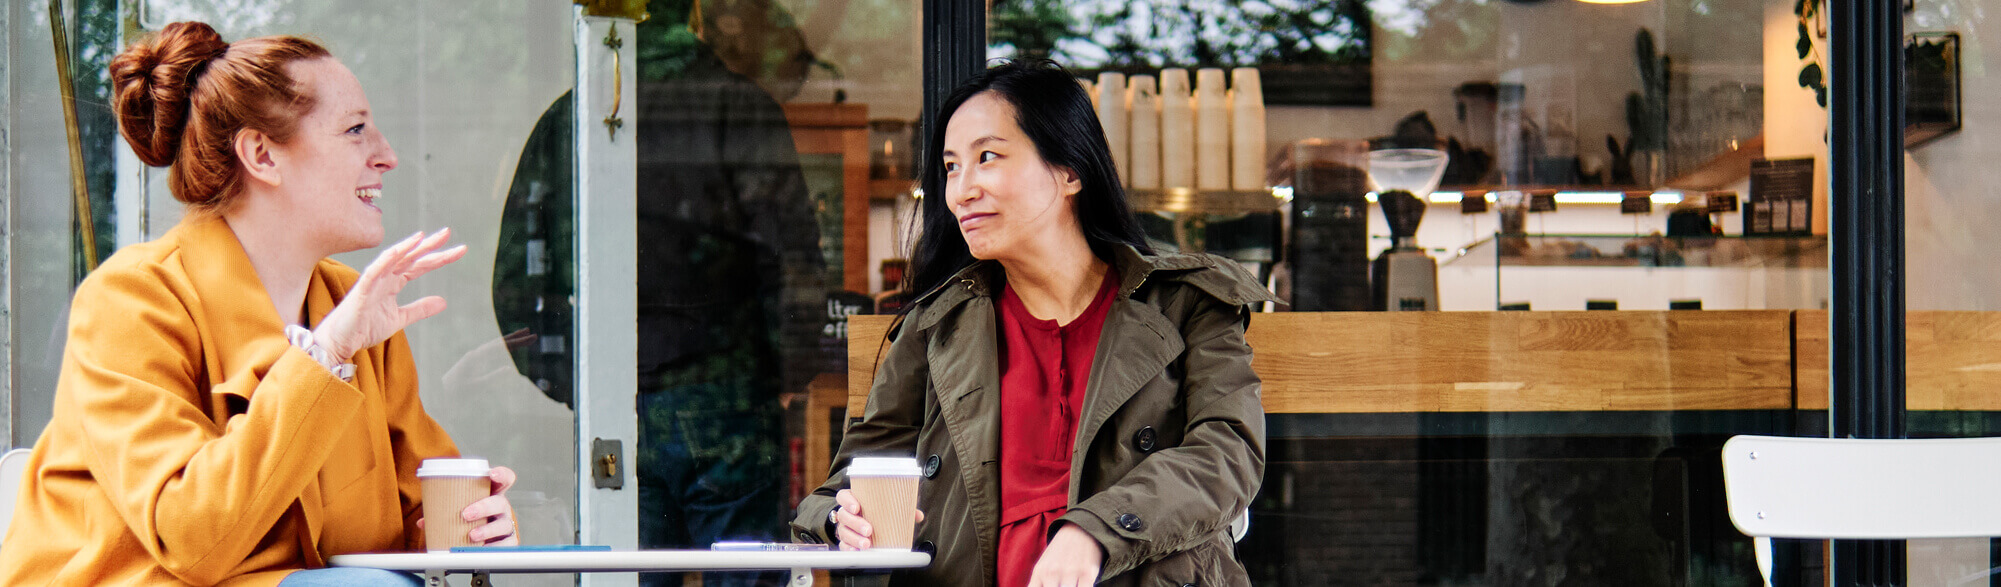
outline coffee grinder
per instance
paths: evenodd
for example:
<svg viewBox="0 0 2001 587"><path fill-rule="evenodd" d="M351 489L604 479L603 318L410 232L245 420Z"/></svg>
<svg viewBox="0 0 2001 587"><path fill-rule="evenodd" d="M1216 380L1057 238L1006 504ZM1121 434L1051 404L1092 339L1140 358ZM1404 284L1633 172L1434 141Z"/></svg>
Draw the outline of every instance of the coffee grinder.
<svg viewBox="0 0 2001 587"><path fill-rule="evenodd" d="M1369 152L1369 181L1381 207L1392 236L1392 246L1373 261L1371 275L1374 309L1385 311L1434 311L1439 309L1436 261L1415 243L1416 232L1426 210L1426 198L1437 188L1449 160L1444 152L1433 149L1384 149Z"/></svg>

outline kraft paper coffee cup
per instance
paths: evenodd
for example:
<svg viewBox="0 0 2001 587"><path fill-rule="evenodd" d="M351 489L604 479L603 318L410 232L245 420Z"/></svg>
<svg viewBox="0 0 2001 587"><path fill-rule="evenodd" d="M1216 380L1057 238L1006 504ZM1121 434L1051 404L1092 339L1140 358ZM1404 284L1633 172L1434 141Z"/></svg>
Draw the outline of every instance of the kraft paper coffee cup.
<svg viewBox="0 0 2001 587"><path fill-rule="evenodd" d="M915 458L879 458L861 457L853 459L848 469L851 491L861 505L861 516L873 528L872 549L910 550L913 539L918 488L921 471Z"/></svg>
<svg viewBox="0 0 2001 587"><path fill-rule="evenodd" d="M432 552L443 552L457 546L475 546L469 536L470 531L487 521L483 519L468 522L462 519L462 511L472 503L491 495L490 465L483 459L426 459L416 473L420 480L427 549Z"/></svg>

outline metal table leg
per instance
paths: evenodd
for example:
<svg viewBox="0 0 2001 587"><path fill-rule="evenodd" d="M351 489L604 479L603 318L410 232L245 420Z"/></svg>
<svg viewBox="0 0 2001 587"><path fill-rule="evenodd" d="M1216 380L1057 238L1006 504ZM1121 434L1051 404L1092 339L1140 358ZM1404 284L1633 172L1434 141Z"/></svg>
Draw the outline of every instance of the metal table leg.
<svg viewBox="0 0 2001 587"><path fill-rule="evenodd" d="M425 585L428 587L447 587L445 571L440 569L425 570Z"/></svg>
<svg viewBox="0 0 2001 587"><path fill-rule="evenodd" d="M805 568L794 568L790 570L790 579L788 582L788 587L811 587L813 584L813 573L811 568Z"/></svg>

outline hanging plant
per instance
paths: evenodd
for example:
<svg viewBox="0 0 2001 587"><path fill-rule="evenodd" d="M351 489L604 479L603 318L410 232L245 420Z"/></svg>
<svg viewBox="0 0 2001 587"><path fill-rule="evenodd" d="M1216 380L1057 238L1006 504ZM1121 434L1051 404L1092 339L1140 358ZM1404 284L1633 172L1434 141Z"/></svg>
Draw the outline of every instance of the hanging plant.
<svg viewBox="0 0 2001 587"><path fill-rule="evenodd" d="M1799 85L1814 90L1817 103L1823 108L1827 107L1827 78L1823 64L1825 60L1816 39L1825 39L1827 34L1823 0L1797 0L1795 6L1798 37L1796 48L1800 59L1805 62L1799 74Z"/></svg>

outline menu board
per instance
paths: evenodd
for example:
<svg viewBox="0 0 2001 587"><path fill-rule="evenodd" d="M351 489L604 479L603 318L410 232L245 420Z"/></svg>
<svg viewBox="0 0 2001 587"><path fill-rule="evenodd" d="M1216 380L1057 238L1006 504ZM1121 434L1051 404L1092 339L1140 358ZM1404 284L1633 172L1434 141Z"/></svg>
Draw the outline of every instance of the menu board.
<svg viewBox="0 0 2001 587"><path fill-rule="evenodd" d="M1529 200L1528 211L1532 213L1552 212L1556 211L1557 207L1555 198L1556 190L1534 190L1529 192Z"/></svg>
<svg viewBox="0 0 2001 587"><path fill-rule="evenodd" d="M1620 205L1620 213L1625 214L1651 214L1652 209L1651 192L1645 191L1626 191L1623 195Z"/></svg>
<svg viewBox="0 0 2001 587"><path fill-rule="evenodd" d="M1814 178L1814 162L1812 158L1756 159L1751 162L1750 191L1744 216L1744 234L1807 235L1812 231L1812 205Z"/></svg>

